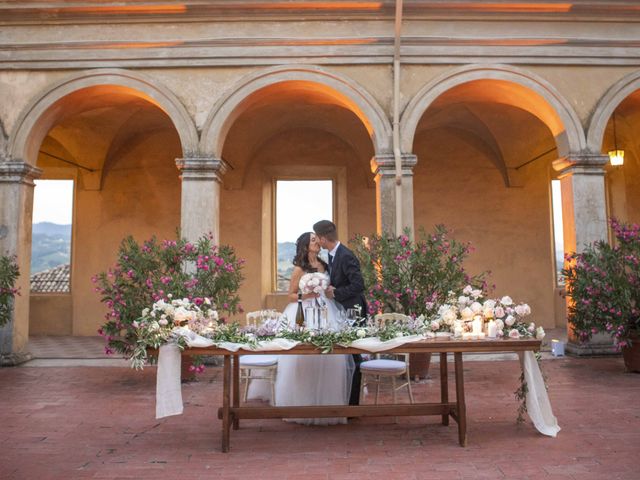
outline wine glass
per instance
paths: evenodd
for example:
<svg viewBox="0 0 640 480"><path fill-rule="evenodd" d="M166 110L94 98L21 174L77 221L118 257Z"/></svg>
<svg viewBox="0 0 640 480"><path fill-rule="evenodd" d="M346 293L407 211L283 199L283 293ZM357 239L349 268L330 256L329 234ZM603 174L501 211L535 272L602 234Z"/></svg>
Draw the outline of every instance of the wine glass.
<svg viewBox="0 0 640 480"><path fill-rule="evenodd" d="M349 327L353 327L356 322L358 318L359 313L357 309L353 308L348 308L346 311L346 321L349 326Z"/></svg>

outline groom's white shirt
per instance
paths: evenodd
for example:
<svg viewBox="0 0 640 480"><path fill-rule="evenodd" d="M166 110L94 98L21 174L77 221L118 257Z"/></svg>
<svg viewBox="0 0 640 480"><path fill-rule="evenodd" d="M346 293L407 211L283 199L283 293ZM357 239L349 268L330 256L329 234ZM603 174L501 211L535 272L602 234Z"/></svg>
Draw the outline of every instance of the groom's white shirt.
<svg viewBox="0 0 640 480"><path fill-rule="evenodd" d="M337 241L336 245L334 247L329 253L329 255L331 255L334 259L338 248L340 245L340 241Z"/></svg>

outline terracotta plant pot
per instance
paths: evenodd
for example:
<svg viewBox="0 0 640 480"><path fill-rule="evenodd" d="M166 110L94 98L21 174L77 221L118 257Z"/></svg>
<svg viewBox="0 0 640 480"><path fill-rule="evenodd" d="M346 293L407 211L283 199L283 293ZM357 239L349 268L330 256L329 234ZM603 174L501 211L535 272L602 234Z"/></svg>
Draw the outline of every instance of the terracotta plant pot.
<svg viewBox="0 0 640 480"><path fill-rule="evenodd" d="M625 365L626 372L633 372L640 373L640 337L634 335L630 337L632 345L631 347L622 347L622 353Z"/></svg>
<svg viewBox="0 0 640 480"><path fill-rule="evenodd" d="M431 360L431 353L410 353L410 377L416 381L427 378Z"/></svg>

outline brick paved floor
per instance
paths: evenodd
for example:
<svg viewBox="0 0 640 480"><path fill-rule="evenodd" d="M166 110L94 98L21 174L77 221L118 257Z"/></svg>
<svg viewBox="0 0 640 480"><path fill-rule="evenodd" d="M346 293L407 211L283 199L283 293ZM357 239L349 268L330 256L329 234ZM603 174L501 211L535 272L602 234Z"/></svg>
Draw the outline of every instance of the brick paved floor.
<svg viewBox="0 0 640 480"><path fill-rule="evenodd" d="M220 423L215 416L221 393L220 369L209 368L197 383L184 385L185 414L161 420L154 419L155 368L146 368L142 373L124 368L90 367L0 368L0 479L235 479L334 480L370 478L399 479L640 479L640 374L624 374L621 358L562 358L543 361L554 411L563 429L556 439L540 436L530 424L515 425L516 403L513 398L519 372L517 361L469 362L465 363L469 444L467 448L458 447L455 422L447 428L438 424L438 417L392 419L361 419L344 426L310 427L288 424L278 420L244 421L239 431L232 432L231 453L220 454ZM438 399L437 368L432 381L414 386L417 398Z"/></svg>

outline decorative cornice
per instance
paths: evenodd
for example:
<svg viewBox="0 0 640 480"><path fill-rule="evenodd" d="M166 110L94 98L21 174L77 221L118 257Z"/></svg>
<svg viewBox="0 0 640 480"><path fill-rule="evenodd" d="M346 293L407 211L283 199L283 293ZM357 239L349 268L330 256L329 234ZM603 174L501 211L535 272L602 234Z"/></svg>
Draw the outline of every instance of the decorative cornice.
<svg viewBox="0 0 640 480"><path fill-rule="evenodd" d="M371 169L375 176L395 176L396 172L395 158L393 154L375 155L371 160ZM417 163L417 156L413 154L401 154L402 176L413 175L413 169Z"/></svg>
<svg viewBox="0 0 640 480"><path fill-rule="evenodd" d="M554 169L559 172L559 178L572 174L593 175L605 175L604 168L609 160L608 156L598 153L581 153L579 154L571 154L565 157L559 158L552 163Z"/></svg>
<svg viewBox="0 0 640 480"><path fill-rule="evenodd" d="M391 62L393 55L393 38L388 36L368 36L364 37L259 37L215 38L188 40L177 40L173 38L161 38L142 41L129 41L124 39L25 43L0 43L0 68L7 69L111 68L116 67L165 67L306 64L386 64ZM411 36L402 38L401 56L403 63L459 64L468 63L552 64L637 65L640 61L640 35L630 39L551 37L465 37Z"/></svg>
<svg viewBox="0 0 640 480"><path fill-rule="evenodd" d="M229 168L228 164L223 160L210 157L192 157L176 159L176 165L180 171L182 180L193 181L216 181L221 182L223 176Z"/></svg>
<svg viewBox="0 0 640 480"><path fill-rule="evenodd" d="M34 180L40 177L42 173L42 170L27 163L20 161L9 161L5 162L0 162L0 183L22 183L28 185L34 185Z"/></svg>
<svg viewBox="0 0 640 480"><path fill-rule="evenodd" d="M215 1L193 0L179 3L167 0L152 1L98 2L74 1L42 2L35 4L25 1L8 2L0 7L0 25L42 24L97 23L101 24L167 22L173 23L207 21L256 21L271 20L275 21L344 20L364 19L369 20L393 20L395 11L395 0L367 1L282 1L248 0L244 1L220 0ZM640 12L635 1L575 0L571 2L505 1L434 0L427 2L420 0L405 0L403 14L405 19L456 20L527 21L531 20L608 22L615 21L640 21Z"/></svg>

